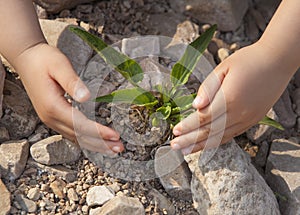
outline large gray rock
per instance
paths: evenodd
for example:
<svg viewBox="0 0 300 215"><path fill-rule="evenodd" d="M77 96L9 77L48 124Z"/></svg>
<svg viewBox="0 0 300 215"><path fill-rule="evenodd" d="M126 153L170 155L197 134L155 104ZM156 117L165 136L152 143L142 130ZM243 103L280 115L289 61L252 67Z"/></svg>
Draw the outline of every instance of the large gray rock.
<svg viewBox="0 0 300 215"><path fill-rule="evenodd" d="M251 163L249 157L234 141L221 146L219 148L202 151L185 157L193 174L191 185L195 207L200 214L238 214L242 215L255 214L261 215L268 214L280 214L277 202L273 193L264 180L259 174Z"/></svg>
<svg viewBox="0 0 300 215"><path fill-rule="evenodd" d="M273 190L278 196L279 204L282 215L289 215L300 214L300 145L295 142L283 139L277 139L272 142L270 153L268 159L266 169L266 179L269 184Z"/></svg>
<svg viewBox="0 0 300 215"><path fill-rule="evenodd" d="M7 189L5 185L0 178L0 194L1 200L0 202L1 214L5 215L9 214L11 207L11 195L9 191Z"/></svg>
<svg viewBox="0 0 300 215"><path fill-rule="evenodd" d="M218 24L219 30L226 31L231 31L237 29L241 23L242 20L248 8L248 0L171 0L170 3L172 8L176 11L182 12L186 10L195 18L199 20L199 21L203 23Z"/></svg>
<svg viewBox="0 0 300 215"><path fill-rule="evenodd" d="M32 158L36 161L43 164L48 165L59 164L63 164L73 162L78 160L81 154L81 151L80 146L64 138L60 135L55 135L50 137L49 137L36 143L31 146L30 151Z"/></svg>
<svg viewBox="0 0 300 215"><path fill-rule="evenodd" d="M11 141L5 142L0 145L0 168L2 177L6 178L8 180L14 180L18 178L22 173L23 172L25 167L29 152L29 143L25 140L21 140L17 141Z"/></svg>
<svg viewBox="0 0 300 215"><path fill-rule="evenodd" d="M97 208L93 210L91 210L90 214L93 215L119 215L120 213L123 215L144 215L145 211L143 206L141 202L136 198L121 196L117 196L112 199L105 204L100 208Z"/></svg>
<svg viewBox="0 0 300 215"><path fill-rule="evenodd" d="M45 9L46 9L47 12L52 13L58 13L63 10L65 9L69 9L74 7L77 5L94 1L95 0L34 0L35 4L36 3Z"/></svg>
<svg viewBox="0 0 300 215"><path fill-rule="evenodd" d="M83 71L87 64L88 60L92 57L93 51L85 42L76 35L68 30L68 26L71 26L67 23L54 20L46 20L40 19L40 24L47 41L50 45L58 47L70 60L76 72L79 74Z"/></svg>
<svg viewBox="0 0 300 215"><path fill-rule="evenodd" d="M4 91L3 107L4 113L0 122L0 126L6 127L9 133L11 139L19 139L26 138L33 133L39 120L39 119L33 108L33 107L25 91L21 87L14 83L8 80L5 80Z"/></svg>
<svg viewBox="0 0 300 215"><path fill-rule="evenodd" d="M1 59L0 60L0 119L2 115L2 109L3 93L4 84L5 76L5 71L2 64Z"/></svg>
<svg viewBox="0 0 300 215"><path fill-rule="evenodd" d="M159 148L156 152L154 161L155 171L160 180L161 183L168 194L173 197L182 200L188 201L192 199L191 189L190 185L191 177L191 173L187 164L185 161L183 156L181 152L172 150L170 146L165 146Z"/></svg>

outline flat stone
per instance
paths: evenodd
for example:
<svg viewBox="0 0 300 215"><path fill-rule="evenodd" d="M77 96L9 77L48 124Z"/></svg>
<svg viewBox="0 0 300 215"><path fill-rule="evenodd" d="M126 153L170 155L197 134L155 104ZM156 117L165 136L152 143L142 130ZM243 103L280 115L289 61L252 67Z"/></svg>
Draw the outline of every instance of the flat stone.
<svg viewBox="0 0 300 215"><path fill-rule="evenodd" d="M8 215L11 209L11 195L9 191L7 189L4 183L3 183L1 179L0 180L0 192L1 200L0 202L1 214L6 215Z"/></svg>
<svg viewBox="0 0 300 215"><path fill-rule="evenodd" d="M121 211L123 215L144 215L145 211L143 206L141 202L136 198L121 196L116 196L105 204L99 209L95 212L89 214L92 215L108 215L106 214L113 215L119 215Z"/></svg>
<svg viewBox="0 0 300 215"><path fill-rule="evenodd" d="M90 206L101 206L107 202L108 201L115 197L115 195L112 190L111 190L105 186L95 186L90 189L89 190L87 194L86 201L89 207Z"/></svg>
<svg viewBox="0 0 300 215"><path fill-rule="evenodd" d="M16 179L21 175L25 168L29 152L29 143L25 140L20 140L16 141L9 141L5 142L0 145L0 164L1 176L7 179L8 180L12 180L12 181Z"/></svg>
<svg viewBox="0 0 300 215"><path fill-rule="evenodd" d="M277 194L281 213L284 214L300 214L300 146L297 142L289 140L281 139L275 139L272 143L267 163L266 170L266 179L268 183L276 194Z"/></svg>
<svg viewBox="0 0 300 215"><path fill-rule="evenodd" d="M5 77L5 71L1 61L1 58L0 60L0 119L2 116L2 110L3 94L4 85Z"/></svg>
<svg viewBox="0 0 300 215"><path fill-rule="evenodd" d="M217 24L219 30L224 31L232 31L237 29L241 23L244 16L248 8L248 0L221 0L223 1L215 0L185 0L187 1L179 0L173 0L169 2L171 6L175 11L181 12L186 11L199 21L202 23Z"/></svg>
<svg viewBox="0 0 300 215"><path fill-rule="evenodd" d="M160 48L159 37L157 36L137 36L139 37L130 38L126 38L122 40L122 46L121 51L127 55L132 58L142 57L155 56L159 56L160 52Z"/></svg>
<svg viewBox="0 0 300 215"><path fill-rule="evenodd" d="M23 210L29 213L33 213L36 212L37 208L37 206L35 202L31 200L30 200L23 195L21 194L20 194L15 197L15 198L17 202L18 202L22 209Z"/></svg>
<svg viewBox="0 0 300 215"><path fill-rule="evenodd" d="M5 80L4 91L3 108L4 114L0 122L0 126L6 127L9 133L11 139L19 139L26 138L33 133L39 120L39 119L24 89L9 80Z"/></svg>
<svg viewBox="0 0 300 215"><path fill-rule="evenodd" d="M43 164L48 165L59 164L63 164L73 162L78 160L81 154L81 151L80 146L64 138L60 135L55 135L50 137L49 137L36 143L31 146L30 151L32 158L36 161Z"/></svg>
<svg viewBox="0 0 300 215"><path fill-rule="evenodd" d="M294 127L296 123L296 115L293 110L292 107L292 105L289 93L287 89L283 92L283 94L282 95L273 107L273 108L275 112L278 117L279 122L281 123L283 127L288 129Z"/></svg>
<svg viewBox="0 0 300 215"><path fill-rule="evenodd" d="M30 200L37 201L40 197L41 196L40 189L36 187L29 189L27 195L27 196Z"/></svg>
<svg viewBox="0 0 300 215"><path fill-rule="evenodd" d="M191 185L193 195L194 205L199 214L239 214L243 215L254 214L280 214L277 201L272 191L268 186L265 181L260 175L250 161L249 155L245 152L233 141L217 148L203 151L189 155L185 157L193 174Z"/></svg>
<svg viewBox="0 0 300 215"><path fill-rule="evenodd" d="M192 196L190 184L191 178L191 173L187 164L184 159L183 154L179 151L175 151L169 146L164 146L159 148L156 152L154 162L155 170L156 174L159 178L161 183L168 194L173 197L177 199L184 200L191 200Z"/></svg>
<svg viewBox="0 0 300 215"><path fill-rule="evenodd" d="M71 201L75 202L79 201L79 199L78 195L75 190L74 188L70 188L69 190L68 188L67 195L68 199Z"/></svg>
<svg viewBox="0 0 300 215"><path fill-rule="evenodd" d="M88 3L94 1L94 0L57 0L34 0L34 2L44 8L47 12L52 13L58 13L63 10L66 9L70 9L80 4Z"/></svg>
<svg viewBox="0 0 300 215"><path fill-rule="evenodd" d="M71 62L75 71L79 74L84 70L89 60L92 56L93 52L92 48L86 44L83 40L73 33L68 30L69 24L67 23L54 20L46 20L40 19L40 24L47 41L49 44L58 48L66 55Z"/></svg>

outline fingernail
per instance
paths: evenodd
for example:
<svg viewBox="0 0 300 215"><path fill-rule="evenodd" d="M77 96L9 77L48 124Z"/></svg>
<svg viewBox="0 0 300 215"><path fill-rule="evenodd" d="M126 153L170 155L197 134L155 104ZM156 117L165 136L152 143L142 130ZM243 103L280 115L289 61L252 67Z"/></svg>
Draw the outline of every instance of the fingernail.
<svg viewBox="0 0 300 215"><path fill-rule="evenodd" d="M181 149L180 148L180 145L176 143L171 145L172 149L177 150Z"/></svg>
<svg viewBox="0 0 300 215"><path fill-rule="evenodd" d="M112 151L117 152L115 153L119 153L121 150L122 149L118 146L114 146L113 148L112 146Z"/></svg>
<svg viewBox="0 0 300 215"><path fill-rule="evenodd" d="M113 136L115 137L112 137L108 140L113 141L118 141L119 139L120 138Z"/></svg>
<svg viewBox="0 0 300 215"><path fill-rule="evenodd" d="M76 90L75 95L75 100L80 101L88 96L89 92L86 88L82 87L80 87L80 88Z"/></svg>
<svg viewBox="0 0 300 215"><path fill-rule="evenodd" d="M182 135L181 134L181 132L180 131L176 129L177 130L173 130L173 134L176 136Z"/></svg>
<svg viewBox="0 0 300 215"><path fill-rule="evenodd" d="M196 96L196 97L193 102L193 106L196 107L200 106L202 102L202 98L200 96Z"/></svg>

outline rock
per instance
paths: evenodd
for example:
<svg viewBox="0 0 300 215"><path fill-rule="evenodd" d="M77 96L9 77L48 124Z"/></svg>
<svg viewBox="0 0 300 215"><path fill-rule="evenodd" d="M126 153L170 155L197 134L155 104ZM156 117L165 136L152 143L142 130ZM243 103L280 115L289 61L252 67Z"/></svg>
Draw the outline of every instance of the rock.
<svg viewBox="0 0 300 215"><path fill-rule="evenodd" d="M126 38L122 40L122 47L121 51L127 55L132 58L142 57L153 56L159 56L160 52L160 48L159 37L155 36L140 36L138 37L130 38Z"/></svg>
<svg viewBox="0 0 300 215"><path fill-rule="evenodd" d="M229 58L230 52L228 49L224 48L221 48L219 49L217 55L218 53L218 58L220 61L220 62L224 61L228 56Z"/></svg>
<svg viewBox="0 0 300 215"><path fill-rule="evenodd" d="M25 140L20 140L18 141L9 141L5 142L0 145L0 168L2 177L6 178L7 180L11 180L13 181L19 177L22 173L24 170L28 156L29 152L29 143Z"/></svg>
<svg viewBox="0 0 300 215"><path fill-rule="evenodd" d="M260 11L257 10L252 7L249 10L250 13L252 17L253 17L256 24L259 29L260 29L263 33L265 29L267 24L266 21Z"/></svg>
<svg viewBox="0 0 300 215"><path fill-rule="evenodd" d="M81 76L82 80L86 80L90 81L94 79L99 79L103 81L108 75L112 70L110 66L106 64L102 58L98 55L95 55L87 64L86 69L82 72L80 76Z"/></svg>
<svg viewBox="0 0 300 215"><path fill-rule="evenodd" d="M246 22L245 23L245 32L247 37L250 41L255 42L259 37L259 30L254 18L250 12L248 12L245 17Z"/></svg>
<svg viewBox="0 0 300 215"><path fill-rule="evenodd" d="M151 201L154 201L155 205L157 205L157 206L161 211L166 210L168 215L175 215L176 213L175 207L174 206L170 200L160 193L160 192L153 188L148 194L152 199Z"/></svg>
<svg viewBox="0 0 300 215"><path fill-rule="evenodd" d="M3 94L4 85L5 77L5 71L1 61L1 58L0 61L0 120L1 118L3 113L2 110Z"/></svg>
<svg viewBox="0 0 300 215"><path fill-rule="evenodd" d="M194 41L199 35L199 26L196 24L188 20L177 25L177 27L175 35L173 36L173 40L183 43L188 43L188 44Z"/></svg>
<svg viewBox="0 0 300 215"><path fill-rule="evenodd" d="M37 208L37 206L35 202L31 200L30 200L23 195L21 194L20 194L15 197L15 198L17 202L18 202L22 209L23 210L29 213L33 213L36 212Z"/></svg>
<svg viewBox="0 0 300 215"><path fill-rule="evenodd" d="M156 152L154 162L155 170L156 174L159 178L161 183L166 191L169 195L180 200L184 200L189 201L192 197L190 184L191 178L191 173L187 164L185 161L181 152L172 150L170 146L164 146L159 148Z"/></svg>
<svg viewBox="0 0 300 215"><path fill-rule="evenodd" d="M10 140L10 138L8 130L4 127L0 127L0 144L3 142Z"/></svg>
<svg viewBox="0 0 300 215"><path fill-rule="evenodd" d="M69 190L68 188L67 196L69 200L74 202L78 202L79 200L78 194L76 192L74 188L70 188Z"/></svg>
<svg viewBox="0 0 300 215"><path fill-rule="evenodd" d="M14 83L8 80L5 80L4 93L3 106L4 114L0 122L0 127L2 126L6 127L9 133L11 139L20 139L28 137L34 131L39 120L38 116L37 116L25 91L21 87Z"/></svg>
<svg viewBox="0 0 300 215"><path fill-rule="evenodd" d="M107 202L108 201L115 197L115 195L112 190L111 190L105 186L95 186L90 189L89 190L87 194L86 201L88 205L88 206L92 207L93 206L101 206Z"/></svg>
<svg viewBox="0 0 300 215"><path fill-rule="evenodd" d="M266 165L267 158L269 151L269 145L267 141L263 141L260 145L259 150L254 159L254 163L259 166L261 167L265 167Z"/></svg>
<svg viewBox="0 0 300 215"><path fill-rule="evenodd" d="M253 142L257 144L259 144L264 141L269 139L269 138L272 133L276 128L275 128L271 126L259 124L257 124L255 125L246 131L247 138L248 138ZM278 117L273 109L273 107L267 114L267 116L277 121L278 121Z"/></svg>
<svg viewBox="0 0 300 215"><path fill-rule="evenodd" d="M273 108L275 112L278 117L279 122L281 123L284 128L291 128L295 126L296 122L296 115L293 110L292 107L292 105L289 93L287 89L283 92L283 94L282 95L273 107Z"/></svg>
<svg viewBox="0 0 300 215"><path fill-rule="evenodd" d="M293 141L282 139L275 139L272 143L267 163L266 170L266 179L270 186L278 197L280 209L282 214L300 214L300 145Z"/></svg>
<svg viewBox="0 0 300 215"><path fill-rule="evenodd" d="M298 116L299 118L300 116L300 88L296 88L292 94L292 98L293 102L296 106L295 112Z"/></svg>
<svg viewBox="0 0 300 215"><path fill-rule="evenodd" d="M199 214L239 214L243 215L250 214L280 214L277 202L273 193L264 180L259 174L251 163L248 155L233 141L215 149L205 150L185 157L193 174L191 185L193 195L194 205Z"/></svg>
<svg viewBox="0 0 300 215"><path fill-rule="evenodd" d="M52 13L58 13L63 10L66 9L70 9L80 4L88 3L93 1L95 0L34 0L34 2L44 8L47 12Z"/></svg>
<svg viewBox="0 0 300 215"><path fill-rule="evenodd" d="M40 189L36 187L34 188L32 188L28 190L27 197L31 200L36 201L40 198L41 194L40 193Z"/></svg>
<svg viewBox="0 0 300 215"><path fill-rule="evenodd" d="M294 76L294 83L296 86L296 87L300 88L300 69L298 69Z"/></svg>
<svg viewBox="0 0 300 215"><path fill-rule="evenodd" d="M66 186L66 184L63 180L59 179L54 180L56 181L51 182L50 187L55 195L59 198L62 199L66 196L65 195L64 191L63 191Z"/></svg>
<svg viewBox="0 0 300 215"><path fill-rule="evenodd" d="M34 8L35 6L36 13L39 19L47 19L48 17L47 11L45 9L38 5L34 3Z"/></svg>
<svg viewBox="0 0 300 215"><path fill-rule="evenodd" d="M59 164L63 164L73 162L78 160L81 154L81 150L79 146L76 144L64 138L60 135L55 135L50 137L49 137L36 143L31 146L30 151L32 158L36 161L43 164L48 165Z"/></svg>
<svg viewBox="0 0 300 215"><path fill-rule="evenodd" d="M50 45L55 46L61 50L68 58L71 62L75 70L79 74L84 70L87 64L88 60L92 57L93 51L91 47L86 44L83 40L73 33L68 30L68 26L70 26L68 23L51 20L39 20L43 32L45 36L47 41Z"/></svg>
<svg viewBox="0 0 300 215"><path fill-rule="evenodd" d="M136 198L121 196L116 196L105 204L100 208L97 208L95 211L91 210L90 215L115 215L119 215L122 210L122 215L144 215L145 211L143 206L141 202Z"/></svg>
<svg viewBox="0 0 300 215"><path fill-rule="evenodd" d="M0 202L1 214L6 215L8 215L11 209L11 195L9 191L7 189L4 183L3 183L1 179L0 180L0 192L1 200Z"/></svg>
<svg viewBox="0 0 300 215"><path fill-rule="evenodd" d="M174 0L170 2L171 7L176 11L181 12L186 11L199 21L203 23L217 24L220 31L232 31L237 29L241 23L242 19L246 12L248 8L248 0L237 1L239 0L225 0L221 1L217 0L185 0L187 1L179 0Z"/></svg>
<svg viewBox="0 0 300 215"><path fill-rule="evenodd" d="M255 0L257 10L261 13L267 23L269 22L281 1L279 0Z"/></svg>

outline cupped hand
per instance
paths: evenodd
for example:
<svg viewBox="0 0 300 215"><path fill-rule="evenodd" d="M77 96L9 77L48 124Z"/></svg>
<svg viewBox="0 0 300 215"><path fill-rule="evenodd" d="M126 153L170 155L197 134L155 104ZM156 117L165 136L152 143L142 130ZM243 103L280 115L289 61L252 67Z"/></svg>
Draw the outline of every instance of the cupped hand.
<svg viewBox="0 0 300 215"><path fill-rule="evenodd" d="M70 140L76 141L84 148L94 151L108 154L112 154L120 152L124 149L123 145L119 140L120 136L116 131L88 119L78 110L71 105L64 97L66 91L76 102L83 102L89 99L90 94L88 89L76 74L66 56L62 54L59 50L44 43L40 43L26 50L15 59L14 65L21 78L22 81L36 111L40 118L46 125L55 130Z"/></svg>
<svg viewBox="0 0 300 215"><path fill-rule="evenodd" d="M197 110L174 127L173 132L176 137L171 142L171 146L176 150L180 149L185 154L193 153L206 148L216 147L231 140L234 137L242 133L262 119L263 117L278 99L286 87L293 73L289 72L285 64L284 60L277 58L275 53L257 42L257 43L242 49L233 54L217 66L213 72L209 75L200 87L197 96L194 101L193 105Z"/></svg>

